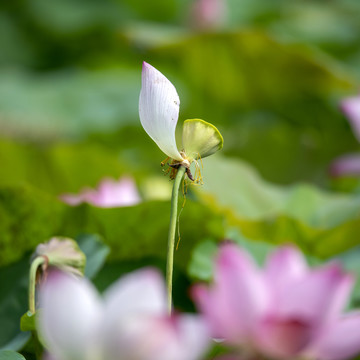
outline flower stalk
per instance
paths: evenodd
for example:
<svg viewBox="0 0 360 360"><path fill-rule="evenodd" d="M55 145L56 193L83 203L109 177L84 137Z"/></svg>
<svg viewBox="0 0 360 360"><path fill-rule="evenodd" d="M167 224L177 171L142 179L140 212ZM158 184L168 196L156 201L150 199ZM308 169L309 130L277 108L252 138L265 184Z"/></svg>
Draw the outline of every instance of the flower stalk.
<svg viewBox="0 0 360 360"><path fill-rule="evenodd" d="M172 192L170 221L168 237L167 257L166 274L166 285L167 289L168 301L168 311L171 315L172 305L172 291L173 273L174 251L177 220L178 200L178 196L181 182L186 170L185 166L180 166L175 177Z"/></svg>
<svg viewBox="0 0 360 360"><path fill-rule="evenodd" d="M182 147L178 148L176 141L175 134L176 126L178 121L180 105L180 100L174 85L160 72L148 63L143 62L142 75L142 85L139 100L139 115L142 126L147 133L167 156L172 161L168 164L170 171L170 179L175 180L173 186L171 206L170 224L168 236L166 279L168 298L168 310L171 314L172 302L172 290L173 264L177 216L178 196L180 184L185 172L190 180L197 182L196 176L194 179L189 169L191 164L194 162L196 168L199 169L198 160L202 162L202 159L215 153L223 147L223 137L215 126L201 119L188 119L183 122L182 143Z"/></svg>
<svg viewBox="0 0 360 360"><path fill-rule="evenodd" d="M30 269L29 282L29 310L31 314L35 314L36 310L35 298L36 286L36 277L38 268L46 262L46 257L44 256L38 256L32 261Z"/></svg>

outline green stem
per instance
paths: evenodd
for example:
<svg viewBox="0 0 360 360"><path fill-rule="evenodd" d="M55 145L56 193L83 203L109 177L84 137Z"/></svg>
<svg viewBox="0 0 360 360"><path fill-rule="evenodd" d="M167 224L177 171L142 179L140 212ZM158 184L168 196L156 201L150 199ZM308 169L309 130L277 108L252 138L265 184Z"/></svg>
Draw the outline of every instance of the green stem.
<svg viewBox="0 0 360 360"><path fill-rule="evenodd" d="M186 169L184 166L180 166L176 175L173 186L172 192L170 221L168 237L167 259L166 274L166 280L168 299L168 311L171 315L172 305L172 293L173 271L173 265L174 253L175 239L177 220L178 200L178 196L180 185Z"/></svg>
<svg viewBox="0 0 360 360"><path fill-rule="evenodd" d="M39 266L46 262L46 258L43 256L39 256L34 259L34 260L31 265L30 269L29 286L29 311L33 314L35 314L36 310L35 301L36 279L37 270Z"/></svg>

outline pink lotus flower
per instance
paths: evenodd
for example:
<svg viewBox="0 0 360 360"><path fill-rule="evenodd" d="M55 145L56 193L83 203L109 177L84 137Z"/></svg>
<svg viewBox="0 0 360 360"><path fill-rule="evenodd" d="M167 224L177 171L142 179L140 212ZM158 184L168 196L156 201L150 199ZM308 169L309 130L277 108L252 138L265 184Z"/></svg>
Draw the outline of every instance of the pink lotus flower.
<svg viewBox="0 0 360 360"><path fill-rule="evenodd" d="M90 282L83 278L79 279L58 271L50 273L48 280L40 291L41 312L39 311L37 327L40 336L53 360L65 360L194 360L199 358L207 348L209 339L205 324L198 316L188 315L168 316L166 291L161 277L156 271L149 269L144 269L125 276L107 290L102 300Z"/></svg>
<svg viewBox="0 0 360 360"><path fill-rule="evenodd" d="M338 264L333 263L314 269L309 269L301 253L292 247L282 247L269 257L263 270L259 269L248 255L233 244L226 244L220 250L216 265L214 284L210 286L198 285L194 288L194 297L199 308L207 319L214 337L224 338L227 343L233 345L246 354L259 354L276 359L304 359L337 360L349 358L360 352L360 312L341 313L347 302L353 283L352 277L344 273Z"/></svg>
<svg viewBox="0 0 360 360"><path fill-rule="evenodd" d="M338 177L346 175L353 176L360 176L360 154L346 154L335 159L331 165L330 170L330 174L334 177ZM358 141L360 142L360 95L358 96L350 97L343 100L341 104L341 108L344 113L347 117L354 134Z"/></svg>
<svg viewBox="0 0 360 360"><path fill-rule="evenodd" d="M64 194L60 196L60 199L71 206L76 206L82 203L86 202L92 205L99 207L107 208L129 206L135 205L139 203L141 199L133 179L129 177L123 177L117 181L109 178L102 179L97 189L85 188L78 194Z"/></svg>

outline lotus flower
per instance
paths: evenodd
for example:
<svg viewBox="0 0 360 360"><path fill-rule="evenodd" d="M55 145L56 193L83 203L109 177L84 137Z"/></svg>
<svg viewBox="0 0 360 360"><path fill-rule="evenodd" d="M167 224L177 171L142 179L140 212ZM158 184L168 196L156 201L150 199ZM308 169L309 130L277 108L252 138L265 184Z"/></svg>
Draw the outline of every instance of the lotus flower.
<svg viewBox="0 0 360 360"><path fill-rule="evenodd" d="M333 263L314 269L310 269L299 251L292 247L282 247L269 257L264 269L260 270L249 256L233 244L226 244L221 249L216 262L215 279L211 286L197 285L193 294L198 307L207 319L214 337L224 338L226 342L238 348L240 352L240 358L258 358L256 354L274 359L303 359L334 360L347 359L360 352L360 312L355 311L345 314L341 313L345 306L353 283L352 277L344 273L338 263ZM248 357L242 354L253 354Z"/></svg>
<svg viewBox="0 0 360 360"><path fill-rule="evenodd" d="M107 177L101 181L97 189L85 188L78 194L64 194L60 196L61 200L72 206L76 206L82 203L86 202L94 206L105 208L119 207L137 205L141 200L141 199L133 179L129 177L122 177L120 180L116 181Z"/></svg>
<svg viewBox="0 0 360 360"><path fill-rule="evenodd" d="M360 154L346 154L335 159L330 168L330 172L332 176L337 177L346 175L353 176L360 176ZM343 100L341 104L342 110L347 117L349 121L354 134L358 141L360 142L360 95L358 96L350 97Z"/></svg>
<svg viewBox="0 0 360 360"><path fill-rule="evenodd" d="M127 275L111 286L102 299L90 282L83 278L76 278L58 271L50 273L47 281L40 290L40 300L41 310L38 317L37 327L40 336L52 358L58 360L194 360L199 358L206 349L209 341L206 328L202 320L194 315L184 315L168 316L165 288L161 276L153 269L144 269Z"/></svg>
<svg viewBox="0 0 360 360"><path fill-rule="evenodd" d="M167 156L173 160L173 165L181 165L189 169L191 163L197 159L206 157L221 149L223 145L223 138L215 126L199 119L185 120L183 127L182 141L183 147L181 150L178 149L175 138L175 131L178 119L179 113L180 100L175 88L169 80L160 72L144 61L142 71L142 85L139 102L139 114L141 123L144 129L147 133Z"/></svg>

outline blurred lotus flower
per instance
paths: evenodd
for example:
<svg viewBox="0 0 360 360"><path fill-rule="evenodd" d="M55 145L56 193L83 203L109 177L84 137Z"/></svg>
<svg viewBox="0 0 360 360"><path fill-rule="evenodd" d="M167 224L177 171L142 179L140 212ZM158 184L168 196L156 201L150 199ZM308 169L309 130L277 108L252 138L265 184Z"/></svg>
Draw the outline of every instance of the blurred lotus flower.
<svg viewBox="0 0 360 360"><path fill-rule="evenodd" d="M191 8L191 17L192 23L195 28L202 29L216 29L220 27L224 24L226 17L227 11L226 0L195 0Z"/></svg>
<svg viewBox="0 0 360 360"><path fill-rule="evenodd" d="M258 269L248 254L241 250L233 244L226 244L221 248L216 264L214 285L208 287L200 284L194 288L194 297L199 308L207 319L214 337L223 337L227 343L240 349L240 354L254 354L246 358L257 358L256 354L274 359L303 359L336 360L349 358L360 352L360 312L341 313L348 299L353 282L352 277L344 273L338 264L332 263L312 270L308 268L300 252L291 247L282 247L269 257L263 270Z"/></svg>
<svg viewBox="0 0 360 360"><path fill-rule="evenodd" d="M64 194L60 196L60 199L71 206L76 206L82 203L86 202L94 206L106 208L129 206L135 205L139 203L141 199L133 179L129 177L121 177L118 181L108 178L103 179L96 190L88 188L83 189L79 194Z"/></svg>
<svg viewBox="0 0 360 360"><path fill-rule="evenodd" d="M107 290L102 300L89 280L72 277L58 271L50 273L48 280L40 290L40 299L41 309L39 313L37 327L40 337L54 359L61 360L194 360L199 358L207 348L209 340L206 327L201 319L194 315L182 315L168 316L165 288L161 277L156 271L149 269L144 269L125 276Z"/></svg>
<svg viewBox="0 0 360 360"><path fill-rule="evenodd" d="M346 175L353 176L360 176L360 154L348 154L339 157L332 162L330 169L330 174L335 177L338 177ZM348 119L354 134L358 141L360 142L360 95L355 97L350 97L343 100L341 104L341 108L344 113Z"/></svg>
<svg viewBox="0 0 360 360"><path fill-rule="evenodd" d="M178 119L180 101L175 88L165 76L153 67L145 62L143 62L142 75L142 85L139 102L139 110L140 120L143 127L148 134L165 154L173 160L173 165L182 165L188 169L191 163L197 159L206 157L221 149L223 145L223 139L216 127L211 124L199 119L186 120L183 125L183 130L182 141L184 149L179 151L176 144L175 135L175 131Z"/></svg>

